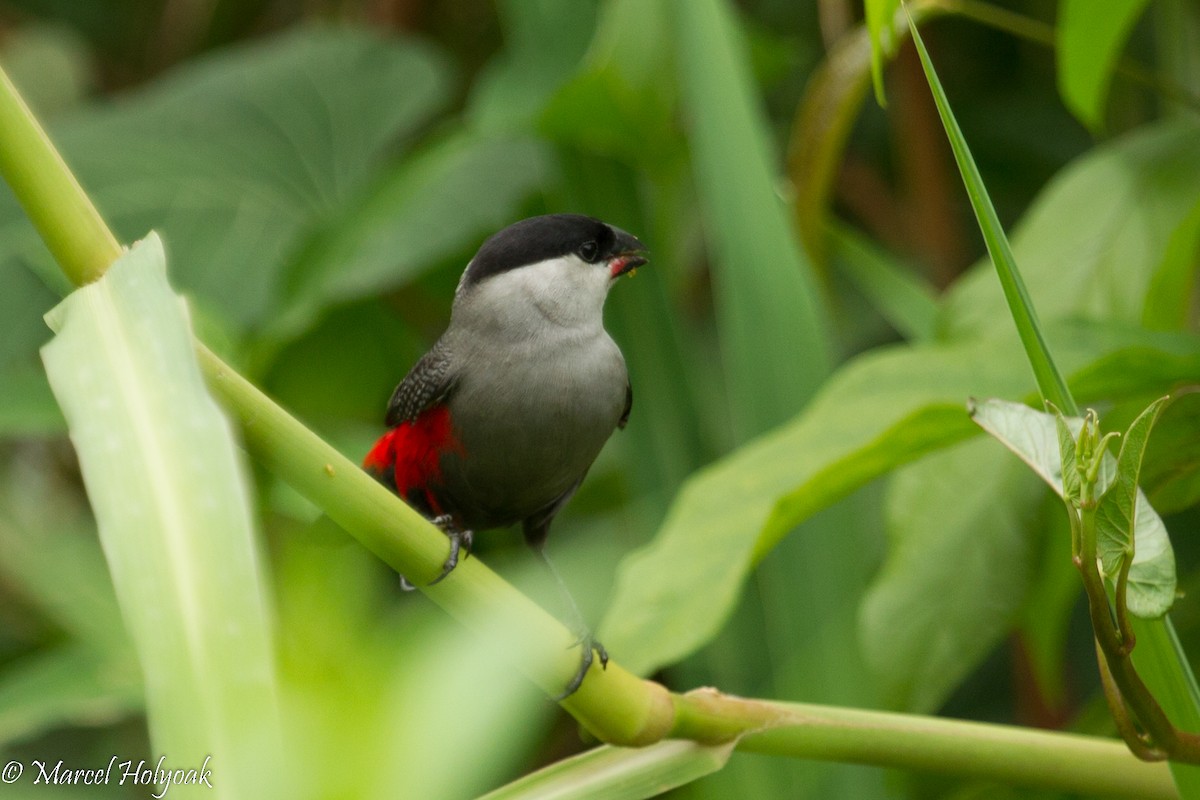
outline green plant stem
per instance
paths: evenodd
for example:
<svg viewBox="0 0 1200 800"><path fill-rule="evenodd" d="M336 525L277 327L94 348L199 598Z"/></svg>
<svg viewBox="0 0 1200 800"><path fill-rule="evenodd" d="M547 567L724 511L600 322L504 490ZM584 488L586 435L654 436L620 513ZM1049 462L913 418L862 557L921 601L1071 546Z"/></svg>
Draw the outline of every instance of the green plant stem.
<svg viewBox="0 0 1200 800"><path fill-rule="evenodd" d="M915 716L740 699L707 689L679 696L610 662L606 671L594 666L579 691L561 704L599 738L615 744L644 745L668 736L708 742L738 739L741 749L806 758L826 758L964 775L1072 791L1140 798L1170 798L1176 795L1165 767L1139 762L1112 740ZM199 342L196 355L212 389L227 410L241 423L247 447L262 463L316 503L366 547L420 584L435 578L446 555L446 540L436 529L354 464L302 425ZM0 70L0 171L32 216L53 221L38 228L71 280L78 284L98 278L121 250ZM505 651L548 695L559 692L578 664L571 632L484 565L477 557L462 562L448 579L424 590L432 600L465 624L487 635L498 618L521 639ZM51 212L37 206L61 201L63 206Z"/></svg>
<svg viewBox="0 0 1200 800"><path fill-rule="evenodd" d="M941 773L1062 791L1144 798L1177 797L1164 765L1136 761L1119 742L1091 737L914 715L805 704L766 702L727 696L708 689L675 696L678 716L675 734L704 740L704 734L738 719L752 728L739 740L738 749L753 752L849 762ZM1110 771L1118 763L1131 765L1130 769Z"/></svg>
<svg viewBox="0 0 1200 800"><path fill-rule="evenodd" d="M0 171L67 277L77 286L97 279L121 253L120 245L4 72L0 69Z"/></svg>
<svg viewBox="0 0 1200 800"><path fill-rule="evenodd" d="M242 424L246 446L257 459L324 510L334 520L380 558L416 583L432 600L465 625L487 634L498 625L520 640L508 642L505 648L535 683L550 696L559 694L579 664L574 634L475 558L462 560L451 576L434 586L425 585L436 578L447 555L447 540L438 530L352 462L301 424L208 350L198 344L201 367L218 399ZM607 670L594 665L580 689L561 704L598 738L615 744L638 745L660 740L671 725L669 694L661 685L640 679L610 660Z"/></svg>

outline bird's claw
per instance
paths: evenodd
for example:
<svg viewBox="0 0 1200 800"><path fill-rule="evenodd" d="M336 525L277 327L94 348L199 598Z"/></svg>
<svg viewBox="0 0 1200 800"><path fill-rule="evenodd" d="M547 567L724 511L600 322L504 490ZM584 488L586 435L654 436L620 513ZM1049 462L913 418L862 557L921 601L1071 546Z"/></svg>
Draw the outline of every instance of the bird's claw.
<svg viewBox="0 0 1200 800"><path fill-rule="evenodd" d="M439 515L430 521L440 528L450 541L450 552L443 566L442 572L427 585L431 586L438 583L450 574L459 563L460 555L464 559L470 556L473 545L473 530L459 530L455 528L451 515ZM402 574L400 580L401 590L408 592L413 591L417 588Z"/></svg>
<svg viewBox="0 0 1200 800"><path fill-rule="evenodd" d="M469 557L473 544L473 532L469 530L460 531L451 527L445 527L437 521L443 518L439 517L433 521L442 528L450 542L451 548L440 575L431 581L429 585L437 584L451 573L458 564L461 552L463 558Z"/></svg>
<svg viewBox="0 0 1200 800"><path fill-rule="evenodd" d="M602 669L606 669L609 658L608 654L603 645L592 636L590 632L584 631L570 646L581 646L580 665L576 673L568 683L564 691L554 698L557 703L577 692L597 655Z"/></svg>

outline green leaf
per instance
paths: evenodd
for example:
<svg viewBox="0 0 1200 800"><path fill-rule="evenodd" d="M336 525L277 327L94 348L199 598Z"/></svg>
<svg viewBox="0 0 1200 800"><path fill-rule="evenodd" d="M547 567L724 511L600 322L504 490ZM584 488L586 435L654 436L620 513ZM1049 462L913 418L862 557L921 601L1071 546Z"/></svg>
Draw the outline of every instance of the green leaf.
<svg viewBox="0 0 1200 800"><path fill-rule="evenodd" d="M1066 105L1079 120L1093 130L1102 129L1109 86L1122 49L1134 26L1146 6L1147 0L1060 0L1057 24L1056 60L1059 91Z"/></svg>
<svg viewBox="0 0 1200 800"><path fill-rule="evenodd" d="M1127 605L1131 613L1144 618L1161 617L1174 601L1175 589L1174 555L1164 525L1137 488L1135 468L1132 484L1124 486L1121 493L1128 498L1134 548L1134 558L1129 574ZM1059 424L1053 415L1037 411L1022 404L995 399L973 403L972 417L977 424L1015 453L1061 496L1063 492L1062 459L1059 443ZM1124 557L1124 542L1111 533L1098 542L1106 576L1115 580L1119 559ZM1119 460L1106 453L1097 491L1101 492L1113 490L1129 480L1129 476L1120 477ZM1142 422L1139 418L1133 447L1139 462L1150 422ZM1073 436L1077 436L1084 420L1072 417L1064 419ZM1115 526L1121 514L1117 508L1107 512Z"/></svg>
<svg viewBox="0 0 1200 800"><path fill-rule="evenodd" d="M43 371L13 366L0 379L0 436L40 436L61 433L65 427L62 416L54 402Z"/></svg>
<svg viewBox="0 0 1200 800"><path fill-rule="evenodd" d="M437 50L415 40L389 39L352 27L308 27L197 59L115 103L81 112L53 128L55 141L120 238L130 240L152 227L161 230L172 248L173 278L203 306L213 307L238 331L272 318L281 299L284 266L311 227L358 195L397 139L413 136L450 97L447 67ZM0 248L17 246L4 236Z"/></svg>
<svg viewBox="0 0 1200 800"><path fill-rule="evenodd" d="M1156 434L1149 441L1141 474L1141 482L1154 508L1165 514L1178 512L1200 502L1200 393L1192 389L1177 394L1155 423Z"/></svg>
<svg viewBox="0 0 1200 800"><path fill-rule="evenodd" d="M1047 494L1046 501L1040 504L1038 520L1032 524L1038 535L1037 551L1034 555L1033 576L1022 607L1018 623L1019 642L1027 654L1032 678L1051 712L1067 712L1070 701L1068 685L1071 674L1066 666L1070 644L1069 632L1071 620L1079 603L1080 583L1077 571L1068 567L1072 559L1069 521L1060 503Z"/></svg>
<svg viewBox="0 0 1200 800"><path fill-rule="evenodd" d="M518 136L504 137L459 133L405 159L371 190L346 210L333 225L320 233L288 271L284 316L270 323L274 335L308 326L317 312L328 305L382 292L411 281L443 259L467 251L492 232L513 221L521 205L547 181L552 168L551 152L538 141Z"/></svg>
<svg viewBox="0 0 1200 800"><path fill-rule="evenodd" d="M671 0L617 0L601 6L595 37L587 53L585 66L550 98L538 120L538 130L556 141L568 142L584 152L611 156L653 175L677 166L682 159L682 136L677 119L678 87L675 81L663 80L661 76L675 74L674 49L667 45L673 38L670 15Z"/></svg>
<svg viewBox="0 0 1200 800"><path fill-rule="evenodd" d="M1131 425L1124 435L1117 461L1115 480L1101 498L1096 510L1097 546L1106 576L1115 581L1124 559L1132 555L1127 603L1130 612L1141 617L1159 617L1174 602L1175 584L1175 566L1169 538L1161 520L1138 487L1139 475L1150 431L1168 398L1164 397L1151 404Z"/></svg>
<svg viewBox="0 0 1200 800"><path fill-rule="evenodd" d="M131 648L119 615L112 583L91 521L79 503L73 488L57 482L43 465L16 465L4 471L0 499L0 568L3 585L65 631L106 654L130 655Z"/></svg>
<svg viewBox="0 0 1200 800"><path fill-rule="evenodd" d="M563 3L531 2L527 0L502 0L496 4L505 42L505 49L486 66L474 83L466 114L469 124L478 131L492 133L509 133L528 130L529 124L541 114L547 102L574 71L587 51L595 24L597 3L592 0Z"/></svg>
<svg viewBox="0 0 1200 800"><path fill-rule="evenodd" d="M1030 583L1033 558L1032 521L1039 509L1038 498L1046 490L989 441L975 440L941 451L897 472L892 479L887 499L888 556L862 606L859 629L865 653L893 705L923 714L935 711L1012 627Z"/></svg>
<svg viewBox="0 0 1200 800"><path fill-rule="evenodd" d="M1195 265L1197 256L1200 252L1200 197L1197 198L1189 213L1181 219L1167 241L1159 264L1153 273L1146 295L1142 318L1143 324L1149 329L1172 330L1186 329L1193 310L1193 299L1197 276Z"/></svg>
<svg viewBox="0 0 1200 800"><path fill-rule="evenodd" d="M74 292L48 316L58 335L42 350L52 388L67 419L125 622L133 638L146 681L151 733L155 748L180 764L200 763L209 754L221 765L222 781L232 795L265 796L277 783L280 736L268 602L250 516L247 484L231 427L207 393L194 354L193 343L183 308L166 283L162 242L153 234L122 256L103 278Z"/></svg>
<svg viewBox="0 0 1200 800"><path fill-rule="evenodd" d="M1063 465L1057 416L1037 411L1022 403L993 398L969 401L968 411L973 421L1007 447L1061 497L1063 493ZM1102 491L1112 482L1113 462L1105 459L1098 480L1098 491ZM1073 438L1078 436L1084 420L1077 417L1064 417L1064 422Z"/></svg>
<svg viewBox="0 0 1200 800"><path fill-rule="evenodd" d="M706 746L693 742L668 740L647 747L635 749L601 746L543 768L483 796L477 800L547 800L551 798L584 797L596 800L640 800L657 796L718 770L725 764L733 750L734 741L724 745Z"/></svg>
<svg viewBox="0 0 1200 800"><path fill-rule="evenodd" d="M809 266L791 231L785 208L775 191L776 177L763 108L758 105L740 32L726 0L677 0L674 6L679 47L679 72L683 109L690 122L689 135L700 202L708 240L713 252L713 282L721 351L728 376L735 435L743 441L786 420L811 397L832 367L824 307Z"/></svg>
<svg viewBox="0 0 1200 800"><path fill-rule="evenodd" d="M865 237L844 226L831 225L829 231L835 262L888 322L907 339L914 341L928 341L934 338L938 313L937 297L934 288Z"/></svg>
<svg viewBox="0 0 1200 800"><path fill-rule="evenodd" d="M909 20L912 37L976 217L989 254L994 265L1012 318L1043 397L1069 413L1074 413L1075 405L1062 375L1053 360L1029 292L1019 271L1009 243L965 139L958 125L916 25L910 15Z"/></svg>
<svg viewBox="0 0 1200 800"><path fill-rule="evenodd" d="M1028 390L1028 376L1015 342L972 341L958 344L885 348L857 357L835 373L805 411L788 424L760 438L695 474L680 490L654 540L622 561L614 596L600 630L600 639L631 669L645 675L694 651L712 638L730 615L749 570L797 525L859 487L902 464L971 436L973 427L963 408L964 399L974 393L1020 397ZM1154 359L1133 362L1113 355L1131 349L1146 356L1145 334L1088 326L1055 328L1060 357L1068 367L1078 371L1106 356L1122 370L1103 385L1118 391L1121 383L1145 388L1148 370L1155 380L1177 380L1200 369L1195 337L1179 337L1192 350L1192 358L1167 362L1180 371L1173 378L1159 373ZM1048 447L1058 454L1052 428Z"/></svg>
<svg viewBox="0 0 1200 800"><path fill-rule="evenodd" d="M0 746L20 741L29 741L46 732L65 726L95 726L110 725L142 711L142 686L136 666L127 662L113 660L111 654L85 643L69 643L37 652L6 664L0 675Z"/></svg>
<svg viewBox="0 0 1200 800"><path fill-rule="evenodd" d="M1012 237L1013 251L1021 264L1043 320L1051 321L1068 317L1142 322L1153 280L1168 281L1155 291L1156 308L1174 307L1171 317L1177 322L1154 327L1177 327L1187 300L1178 295L1169 298L1170 307L1160 302L1166 292L1181 293L1193 278L1193 253L1181 241L1177 267L1164 266L1176 235L1184 236L1200 199L1200 151L1194 145L1200 135L1200 122L1188 118L1145 126L1090 151L1060 172L1045 188L1016 227ZM1004 296L985 260L955 284L946 296L942 332L948 336L1011 334L1011 325Z"/></svg>
<svg viewBox="0 0 1200 800"><path fill-rule="evenodd" d="M1060 473L1062 489L1061 496L1070 504L1079 502L1082 491L1082 480L1076 464L1077 454L1076 437L1079 433L1077 428L1073 431L1066 418L1060 413L1054 413L1056 435L1058 440Z"/></svg>
<svg viewBox="0 0 1200 800"><path fill-rule="evenodd" d="M866 22L870 37L871 53L871 72L876 100L881 107L887 105L883 81L883 62L895 52L896 42L893 24L893 20L901 6L901 0L865 0L864 9Z"/></svg>

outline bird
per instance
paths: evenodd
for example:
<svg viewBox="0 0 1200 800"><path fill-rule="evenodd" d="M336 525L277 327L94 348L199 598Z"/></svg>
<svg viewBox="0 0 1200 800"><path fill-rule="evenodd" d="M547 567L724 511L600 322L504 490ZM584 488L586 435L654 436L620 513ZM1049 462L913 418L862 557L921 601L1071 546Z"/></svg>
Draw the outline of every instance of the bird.
<svg viewBox="0 0 1200 800"><path fill-rule="evenodd" d="M471 550L475 531L521 525L524 539L550 572L561 592L581 650L580 667L557 700L575 693L596 656L606 668L609 655L592 634L570 592L545 551L552 520L576 492L607 439L628 422L634 398L622 352L603 326L603 307L611 286L647 262L647 249L637 237L591 216L557 213L528 218L509 225L487 239L466 266L455 292L449 324L430 350L417 360L390 397L385 417L387 429L365 456L363 468L440 528L449 539L450 551L434 584L446 577Z"/></svg>

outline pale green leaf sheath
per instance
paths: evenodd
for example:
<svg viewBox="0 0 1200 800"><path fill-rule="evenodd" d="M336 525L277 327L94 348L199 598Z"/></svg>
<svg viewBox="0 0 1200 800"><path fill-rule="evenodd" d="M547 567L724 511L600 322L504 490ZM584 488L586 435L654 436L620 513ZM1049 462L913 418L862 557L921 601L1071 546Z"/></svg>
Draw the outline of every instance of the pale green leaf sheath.
<svg viewBox="0 0 1200 800"><path fill-rule="evenodd" d="M221 779L208 787L172 787L172 797L266 797L278 786L279 731L271 623L250 515L247 485L229 423L209 396L196 362L186 313L166 282L162 243L153 233L120 258L104 277L73 293L47 316L57 335L42 351L54 393L67 419L124 619L133 637L145 677L152 748L178 768L199 768L207 756Z"/></svg>

